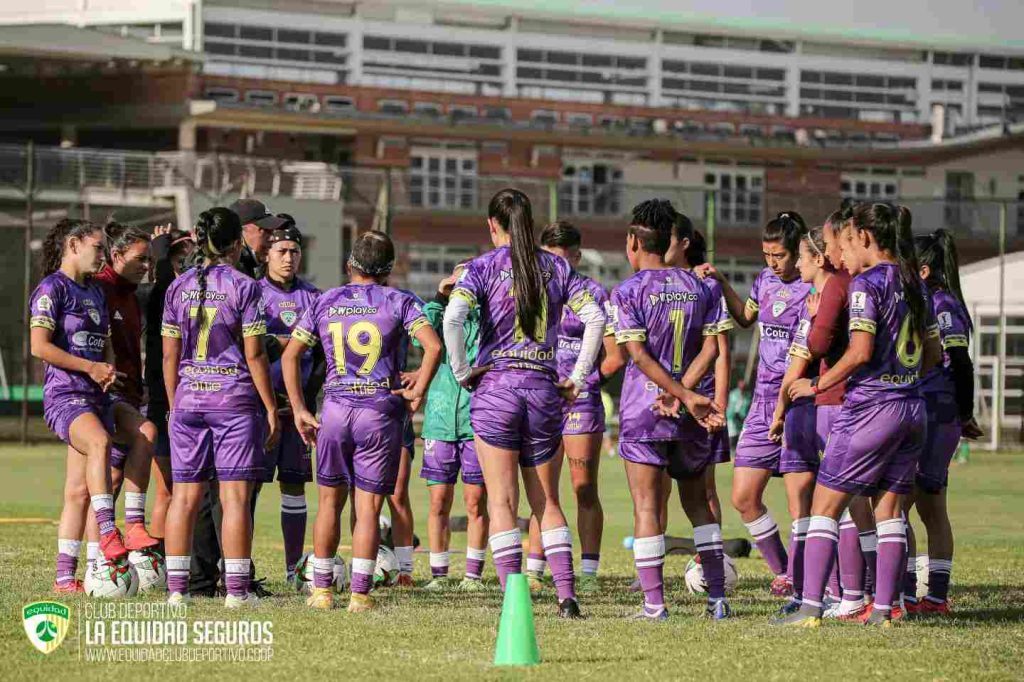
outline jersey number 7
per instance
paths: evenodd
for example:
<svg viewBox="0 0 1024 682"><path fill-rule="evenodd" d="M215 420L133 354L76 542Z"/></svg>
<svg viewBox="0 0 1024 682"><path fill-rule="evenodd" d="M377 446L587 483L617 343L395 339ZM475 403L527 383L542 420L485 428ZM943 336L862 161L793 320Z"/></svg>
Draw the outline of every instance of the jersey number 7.
<svg viewBox="0 0 1024 682"><path fill-rule="evenodd" d="M213 306L200 306L191 306L189 310L189 317L193 319L199 317L201 309L202 313L200 318L194 360L200 362L206 361L208 353L209 340L214 320L217 314L218 309Z"/></svg>

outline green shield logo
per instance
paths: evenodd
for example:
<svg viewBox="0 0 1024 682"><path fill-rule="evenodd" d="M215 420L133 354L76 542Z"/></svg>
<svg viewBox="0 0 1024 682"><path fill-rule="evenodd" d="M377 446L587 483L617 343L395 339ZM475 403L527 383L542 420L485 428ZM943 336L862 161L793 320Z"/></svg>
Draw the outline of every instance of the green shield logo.
<svg viewBox="0 0 1024 682"><path fill-rule="evenodd" d="M57 649L63 642L69 630L70 616L70 609L64 605L56 602L36 602L23 607L23 625L28 638L35 648L44 654L48 654Z"/></svg>

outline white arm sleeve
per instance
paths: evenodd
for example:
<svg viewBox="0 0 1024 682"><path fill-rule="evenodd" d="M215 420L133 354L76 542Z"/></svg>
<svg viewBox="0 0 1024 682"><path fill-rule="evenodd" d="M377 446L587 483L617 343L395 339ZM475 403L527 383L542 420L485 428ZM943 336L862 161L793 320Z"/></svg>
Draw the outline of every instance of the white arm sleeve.
<svg viewBox="0 0 1024 682"><path fill-rule="evenodd" d="M592 370L601 348L606 321L606 317L600 306L595 301L589 301L578 311L577 315L584 324L584 331L581 342L581 349L572 373L570 377L576 386L582 390L586 379Z"/></svg>
<svg viewBox="0 0 1024 682"><path fill-rule="evenodd" d="M466 299L460 296L452 296L446 306L443 321L443 333L445 346L447 350L449 364L454 377L459 383L469 376L471 369L468 362L465 346L464 323L468 316L470 309L470 304Z"/></svg>

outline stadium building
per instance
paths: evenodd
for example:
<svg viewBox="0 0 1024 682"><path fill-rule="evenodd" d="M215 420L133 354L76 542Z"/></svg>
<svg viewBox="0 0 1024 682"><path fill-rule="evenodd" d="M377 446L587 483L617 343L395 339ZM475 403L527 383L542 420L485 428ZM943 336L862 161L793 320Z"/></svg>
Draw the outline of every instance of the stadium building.
<svg viewBox="0 0 1024 682"><path fill-rule="evenodd" d="M697 2L684 14L657 0L629 4L483 0L446 2L305 0L48 0L7 0L0 9L0 170L0 224L18 226L26 192L43 224L66 212L149 222L167 218L186 226L203 207L254 194L275 210L294 214L312 239L305 265L309 278L328 287L342 277L339 253L358 230L385 226L402 250L397 282L426 295L456 262L487 245L481 216L493 191L514 184L532 196L537 219L568 218L585 230L587 273L611 285L628 274L622 251L624 217L638 199L666 195L708 232L714 256L742 290L760 268L756 244L760 226L777 211L794 209L818 222L844 198L897 200L912 207L917 230L954 229L966 261L995 256L1000 228L1010 250L1024 246L1024 45L1009 32L1024 18L1020 9L922 11L921 2L810 6L801 25L770 19L772 11L786 15L787 2L759 3L760 21L733 1ZM863 25L872 4L884 7L884 25L920 27L913 33Z"/></svg>

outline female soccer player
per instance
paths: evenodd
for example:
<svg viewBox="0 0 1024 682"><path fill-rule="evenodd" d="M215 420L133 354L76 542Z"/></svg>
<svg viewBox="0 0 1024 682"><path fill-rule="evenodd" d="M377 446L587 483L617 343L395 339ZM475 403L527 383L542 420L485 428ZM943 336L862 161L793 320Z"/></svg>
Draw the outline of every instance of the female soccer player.
<svg viewBox="0 0 1024 682"><path fill-rule="evenodd" d="M58 531L55 592L80 592L83 588L75 576L82 537L90 506L99 525L101 553L116 571L128 572L127 551L115 522L109 459L113 424L112 406L108 393L122 377L115 370L107 344L110 326L102 290L91 278L103 266L105 245L102 228L87 221L64 219L48 231L43 243L43 279L30 297L30 330L32 355L46 363L44 383L44 414L48 427L71 448L67 458L63 509Z"/></svg>
<svg viewBox="0 0 1024 682"><path fill-rule="evenodd" d="M605 372L612 375L623 365L622 356L614 341L614 329L606 324L604 340L604 362L592 371L575 402L563 404L562 435L562 449L568 462L578 512L577 529L580 538L582 571L577 587L580 593L596 592L604 518L598 492L598 470L605 418L600 386ZM575 270L581 259L582 236L575 226L565 221L557 221L544 229L539 237L543 250L565 259ZM576 362L584 329L583 322L569 309L564 307L558 333L556 359L560 378L569 376ZM527 559L527 570L533 591L540 587L545 563L539 522L536 517L530 517L530 552ZM608 297L603 287L593 280L577 273L593 300L606 309Z"/></svg>
<svg viewBox="0 0 1024 682"><path fill-rule="evenodd" d="M174 490L167 521L166 545L169 603L178 603L187 598L193 528L205 485L216 479L223 511L221 539L227 588L226 608L253 606L259 599L249 591L252 535L250 504L253 486L264 478L264 450L277 444L279 418L262 337L268 332L259 284L234 268L241 250L241 225L236 213L218 206L200 214L195 230L197 264L168 288L162 326L165 384L171 411L169 423Z"/></svg>
<svg viewBox="0 0 1024 682"><path fill-rule="evenodd" d="M150 270L150 234L139 228L111 222L104 228L109 261L94 278L104 291L111 328L111 343L117 371L125 374L125 379L114 392L113 412L116 426L111 452L112 483L115 494L124 486L125 512L125 545L130 551L154 548L160 543L146 531L145 520L146 493L148 489L155 445L158 435L156 426L141 414L144 397L141 348L142 328L142 313L136 294L137 289Z"/></svg>
<svg viewBox="0 0 1024 682"><path fill-rule="evenodd" d="M292 222L271 233L266 275L259 282L267 317L267 331L282 348L288 344L292 330L303 314L320 295L320 290L298 276L302 259L302 234ZM302 554L307 522L307 509L304 484L312 480L311 452L289 418L283 418L280 426L280 438L275 448L267 450L265 482L272 483L276 469L281 493L280 521L284 545L286 580L292 582L295 576L295 566ZM278 357L270 366L273 387L282 417L289 410L280 361ZM313 369L313 352L306 352L301 359L301 381L308 397L308 387Z"/></svg>
<svg viewBox="0 0 1024 682"><path fill-rule="evenodd" d="M927 418L926 438L919 459L915 491L907 507L915 506L927 530L929 567L928 594L916 609L920 612L949 615L948 590L952 566L953 538L946 502L949 464L962 436L971 439L980 437L981 431L973 417L974 368L968 350L972 324L960 290L958 256L953 235L943 228L929 235L916 237L915 242L921 277L930 289L932 307L937 320L943 353L942 362L922 379ZM912 595L916 600L916 571L910 571L915 552L912 546L908 558L907 571L913 579L904 588L905 598Z"/></svg>
<svg viewBox="0 0 1024 682"><path fill-rule="evenodd" d="M503 587L508 574L522 573L522 541L516 524L519 490L516 472L521 471L531 512L541 520L542 544L551 566L559 602L560 617L580 618L572 564L572 537L559 502L558 485L561 461L555 456L561 444L562 399L573 402L585 387L601 346L606 316L565 260L536 248L530 200L518 190L504 189L493 196L488 209L488 226L494 250L469 262L453 293L444 317L444 336L453 375L467 388L480 379L471 400L471 420L488 495L492 555ZM567 305L584 325L580 354L569 377L559 382L556 355L558 324ZM471 369L465 357L464 323L471 308L480 308L481 338L476 370Z"/></svg>
<svg viewBox="0 0 1024 682"><path fill-rule="evenodd" d="M368 611L375 605L369 595L379 544L379 515L386 496L393 493L398 475L403 426L408 412L417 410L440 361L441 343L411 295L383 285L394 265L394 247L387 234L370 230L357 239L348 262L350 283L325 292L305 311L282 358L282 369L296 428L308 444L316 439L319 504L314 531L314 589L306 604L317 609L333 608L333 566L340 535L340 515L351 486L356 510L353 550L350 613ZM321 342L329 360L321 424L308 409L302 391L300 359L306 350ZM425 352L415 384L406 389L401 388L400 374L406 337L415 337Z"/></svg>
<svg viewBox="0 0 1024 682"><path fill-rule="evenodd" d="M664 526L661 516L664 472L677 480L683 508L694 527L694 538L708 585L707 615L717 620L731 615L726 600L721 530L709 506L704 471L713 459L705 427L721 422L721 413L713 409L713 401L692 390L712 367L718 350L718 328L721 306L701 280L689 271L666 266L664 261L677 215L669 202L655 199L641 203L633 209L625 251L635 274L616 288L611 296L617 343L625 346L629 356L620 403L620 430L619 453L624 463L634 510L634 556L645 604L638 618L664 621L668 616L663 590ZM677 401L671 417L658 407L660 390ZM684 404L689 414L678 417L678 404Z"/></svg>
<svg viewBox="0 0 1024 682"><path fill-rule="evenodd" d="M893 617L903 617L894 611L905 556L906 532L901 512L905 496L912 491L919 452L924 440L925 416L918 381L939 359L938 331L921 281L911 233L911 214L905 207L878 203L857 205L842 234L843 260L853 279L850 286L850 345L840 360L816 380L798 379L789 388L791 400L820 393L846 381L847 395L830 435L817 481L805 549L803 603L798 611L774 621L787 626L818 627L823 611L823 596L838 542L837 522L853 494L872 494L879 541L874 604L863 620L870 624L890 625Z"/></svg>
<svg viewBox="0 0 1024 682"><path fill-rule="evenodd" d="M777 443L769 437L769 428L786 367L786 358L804 300L809 293L810 285L801 281L796 266L800 240L807 230L803 219L796 212L783 212L767 223L762 234L762 251L767 266L758 276L745 303L721 273L708 264L699 269L719 280L729 312L742 327L748 327L757 322L759 326L758 367L754 397L736 448L732 501L774 576L770 591L777 596L790 596L793 586L787 574L788 559L778 528L763 501L763 493L772 475L783 475L791 517L796 520L807 515L819 457L817 450ZM801 428L813 430L813 410L805 415L812 420Z"/></svg>
<svg viewBox="0 0 1024 682"><path fill-rule="evenodd" d="M461 470L467 521L467 541L465 578L457 585L461 591L478 591L484 588L481 581L486 552L488 522L483 474L477 457L470 420L470 393L455 380L445 355L430 386L426 402L422 432L424 443L421 475L427 482L430 504L428 528L432 580L424 588L434 590L448 587L450 528L449 524L455 484ZM465 267L461 262L449 276L441 281L434 299L425 305L423 311L435 332L441 332L444 313L455 285ZM473 309L463 325L467 362L475 362L479 347L479 310Z"/></svg>

